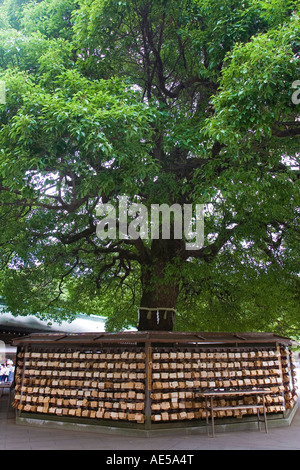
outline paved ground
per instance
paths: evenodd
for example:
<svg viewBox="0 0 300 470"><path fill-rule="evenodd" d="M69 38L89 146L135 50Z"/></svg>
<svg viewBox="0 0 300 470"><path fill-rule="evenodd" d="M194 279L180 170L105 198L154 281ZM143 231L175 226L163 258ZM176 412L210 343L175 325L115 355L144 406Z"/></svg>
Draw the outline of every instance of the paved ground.
<svg viewBox="0 0 300 470"><path fill-rule="evenodd" d="M267 434L263 431L252 430L248 431L231 431L224 433L217 433L214 439L205 434L191 435L177 434L173 436L167 435L163 437L133 437L126 435L126 429L122 435L114 435L107 433L91 433L86 431L64 430L37 426L17 425L15 419L14 410L9 411L7 418L5 396L3 396L0 403L0 450L90 450L121 451L154 450L158 451L203 450L300 450L300 406L299 406L291 425L283 427L271 428Z"/></svg>

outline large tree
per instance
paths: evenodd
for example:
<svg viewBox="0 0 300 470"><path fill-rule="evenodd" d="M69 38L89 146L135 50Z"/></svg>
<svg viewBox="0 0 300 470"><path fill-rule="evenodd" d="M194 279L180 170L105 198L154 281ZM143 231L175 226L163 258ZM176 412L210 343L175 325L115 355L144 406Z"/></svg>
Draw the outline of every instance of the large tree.
<svg viewBox="0 0 300 470"><path fill-rule="evenodd" d="M70 318L75 311L96 312L109 316L108 327L113 329L135 324L140 329L173 328L173 315L162 316L158 326L156 314L149 316L144 308L178 308L176 327L182 329L269 329L296 334L299 329L299 226L297 222L299 203L299 107L293 85L299 77L299 1L273 0L217 0L53 0L49 1L3 0L0 12L0 56L1 78L6 83L6 103L0 106L0 193L2 230L0 235L2 295L14 313L34 313L56 318ZM121 195L148 208L153 204L205 204L205 245L188 251L183 239L121 238L102 240L97 236L97 206L102 203L117 204ZM141 316L137 319L137 307L141 307Z"/></svg>

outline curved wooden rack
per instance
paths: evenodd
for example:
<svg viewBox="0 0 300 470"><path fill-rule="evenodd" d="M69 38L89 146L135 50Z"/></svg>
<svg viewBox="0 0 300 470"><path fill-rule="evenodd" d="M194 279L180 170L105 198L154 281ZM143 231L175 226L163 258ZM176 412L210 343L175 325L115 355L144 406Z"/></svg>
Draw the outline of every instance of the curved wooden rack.
<svg viewBox="0 0 300 470"><path fill-rule="evenodd" d="M284 413L295 405L296 397L296 388L290 350L292 341L288 338L269 333L161 332L130 332L113 333L79 333L75 334L45 333L36 333L15 340L14 344L17 348L17 359L15 379L15 398L13 405L23 415L63 420L70 419L80 422L87 420L95 424L110 423L150 428L159 424L173 423L205 425L206 413L205 402L200 393L218 391L235 392L234 397L218 399L215 405L214 417L221 418L255 416L257 411L256 404L243 392L260 389L269 391L264 396L267 413Z"/></svg>

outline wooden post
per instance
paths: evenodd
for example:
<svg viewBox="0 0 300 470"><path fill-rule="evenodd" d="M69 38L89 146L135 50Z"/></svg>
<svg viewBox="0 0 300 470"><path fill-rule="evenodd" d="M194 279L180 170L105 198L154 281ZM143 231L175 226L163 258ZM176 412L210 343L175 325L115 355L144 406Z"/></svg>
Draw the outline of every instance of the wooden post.
<svg viewBox="0 0 300 470"><path fill-rule="evenodd" d="M28 351L28 344L25 344L24 353L24 358L22 371L21 386L20 400L19 404L21 405L22 404L23 392L23 386L25 373L26 363L26 355ZM20 410L18 414L20 415Z"/></svg>
<svg viewBox="0 0 300 470"><path fill-rule="evenodd" d="M151 429L151 402L152 380L152 350L151 343L148 339L145 342L145 367L146 365L145 374L145 429Z"/></svg>
<svg viewBox="0 0 300 470"><path fill-rule="evenodd" d="M278 353L279 366L280 372L281 383L283 386L283 373L282 362L280 346L279 347L278 343L276 349ZM284 389L282 392L283 400L284 410L283 415L286 416L286 411L287 411L286 407L285 398Z"/></svg>

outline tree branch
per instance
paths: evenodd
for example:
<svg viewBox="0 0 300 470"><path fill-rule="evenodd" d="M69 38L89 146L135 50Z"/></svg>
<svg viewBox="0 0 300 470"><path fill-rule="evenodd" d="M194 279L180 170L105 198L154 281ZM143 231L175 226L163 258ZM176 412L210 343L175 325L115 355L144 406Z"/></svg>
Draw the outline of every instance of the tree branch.
<svg viewBox="0 0 300 470"><path fill-rule="evenodd" d="M187 250L186 257L187 258L191 257L196 258L200 258L207 262L211 262L217 256L219 252L223 247L230 239L234 234L239 225L237 225L230 229L224 229L222 233L219 233L217 239L213 243L198 250L188 251Z"/></svg>
<svg viewBox="0 0 300 470"><path fill-rule="evenodd" d="M273 135L276 137L294 137L300 135L300 122L298 121L291 121L293 122L288 122L280 124L286 129L281 129L277 127L274 127L273 131Z"/></svg>
<svg viewBox="0 0 300 470"><path fill-rule="evenodd" d="M58 300L63 293L62 286L66 277L69 276L79 263L79 258L77 255L74 265L71 266L68 271L61 276L60 282L58 287L59 291L56 297L53 299L48 303L48 307L53 303Z"/></svg>

